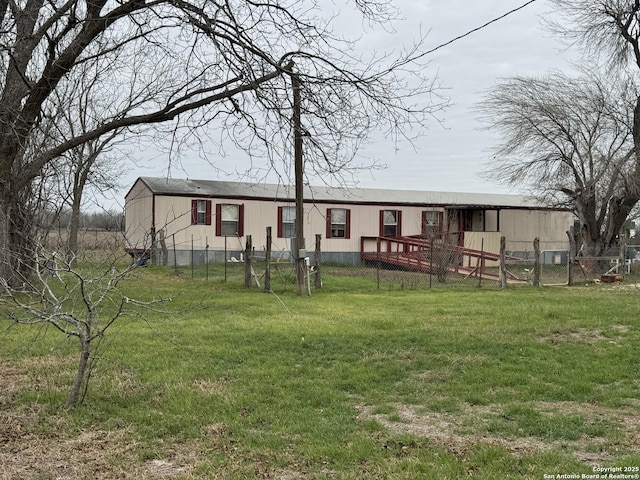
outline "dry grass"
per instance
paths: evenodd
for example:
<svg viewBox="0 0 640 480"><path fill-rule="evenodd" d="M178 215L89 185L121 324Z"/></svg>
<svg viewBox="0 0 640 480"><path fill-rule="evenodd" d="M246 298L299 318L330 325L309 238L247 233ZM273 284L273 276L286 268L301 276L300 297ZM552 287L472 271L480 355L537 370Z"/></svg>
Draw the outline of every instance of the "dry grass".
<svg viewBox="0 0 640 480"><path fill-rule="evenodd" d="M630 407L613 409L595 405L572 402L535 402L530 406L545 416L582 415L587 423L595 423L605 418L618 424L625 438L615 442L599 437L583 437L577 440L548 440L530 436L517 436L509 437L496 435L486 430L491 418L504 414L502 405L481 406L465 404L458 413L449 413L424 411L412 405L392 404L395 411L391 418L386 414L374 413L372 406L358 405L359 417L363 420L374 419L391 431L397 434L410 434L425 438L460 458L464 458L472 447L482 444L501 447L516 456L527 455L559 448L570 451L574 458L588 465L599 465L616 457L616 452L621 443L632 453L640 453L640 415L636 408Z"/></svg>
<svg viewBox="0 0 640 480"><path fill-rule="evenodd" d="M80 250L88 250L92 251L97 250L115 251L124 249L125 245L124 237L124 233L119 231L93 230L80 230L78 237L78 245ZM67 244L68 238L68 233L64 231L54 231L50 231L46 239L46 248L53 251L61 249Z"/></svg>
<svg viewBox="0 0 640 480"><path fill-rule="evenodd" d="M132 428L113 431L96 430L83 430L75 436L25 434L17 437L6 443L0 452L1 480L71 480L97 478L108 480L125 479L134 479L183 478L189 478L190 465L194 464L193 452L199 452L186 447L170 458L158 459L151 459L141 463L134 452L138 447L132 433Z"/></svg>

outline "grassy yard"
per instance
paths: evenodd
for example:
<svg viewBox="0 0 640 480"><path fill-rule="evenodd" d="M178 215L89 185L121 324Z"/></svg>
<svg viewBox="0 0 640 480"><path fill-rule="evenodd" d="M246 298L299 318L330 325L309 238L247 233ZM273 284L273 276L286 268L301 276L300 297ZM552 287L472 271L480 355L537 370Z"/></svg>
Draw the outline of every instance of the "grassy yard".
<svg viewBox="0 0 640 480"><path fill-rule="evenodd" d="M366 279L325 276L325 288L306 299L295 296L293 285L271 294L244 290L219 281L206 282L152 268L138 270L124 287L139 298L170 297L169 313L147 311L137 318L124 318L109 330L86 402L72 411L63 408L77 355L75 343L46 328L17 327L4 331L8 323L0 319L0 479L130 479L183 478L363 479L552 478L544 475L594 474L594 467L637 468L640 458L640 289L627 284L572 287L456 290L377 290Z"/></svg>

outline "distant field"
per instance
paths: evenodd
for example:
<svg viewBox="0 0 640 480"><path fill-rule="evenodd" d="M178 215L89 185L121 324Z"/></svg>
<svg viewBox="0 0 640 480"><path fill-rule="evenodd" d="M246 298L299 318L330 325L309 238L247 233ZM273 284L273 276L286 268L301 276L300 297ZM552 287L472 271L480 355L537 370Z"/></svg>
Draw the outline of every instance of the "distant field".
<svg viewBox="0 0 640 480"><path fill-rule="evenodd" d="M80 249L85 250L101 250L105 249L112 250L116 250L125 246L123 232L117 231L95 230L80 230L78 240ZM47 236L46 245L48 249L55 250L66 244L68 236L67 232L63 231L52 230Z"/></svg>
<svg viewBox="0 0 640 480"><path fill-rule="evenodd" d="M241 479L254 478L291 479L543 479L547 475L589 475L598 467L626 468L634 476L640 463L640 289L630 284L543 288L515 287L508 289L376 291L373 280L326 274L323 288L309 297L297 297L291 284L271 294L218 281L191 280L190 276L152 267L137 270L124 287L124 292L137 298L172 298L165 311L151 310L123 319L110 329L86 401L81 407L67 411L63 406L77 354L74 343L49 328L8 327L8 320L0 319L0 466L0 479Z"/></svg>

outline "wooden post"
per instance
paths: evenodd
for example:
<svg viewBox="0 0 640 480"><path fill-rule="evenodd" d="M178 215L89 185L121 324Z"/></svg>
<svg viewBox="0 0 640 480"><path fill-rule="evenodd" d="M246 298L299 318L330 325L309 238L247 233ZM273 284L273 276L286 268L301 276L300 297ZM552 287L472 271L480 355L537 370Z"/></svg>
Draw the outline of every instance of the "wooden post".
<svg viewBox="0 0 640 480"><path fill-rule="evenodd" d="M302 135L301 118L301 107L300 80L296 74L291 75L293 91L293 119L294 141L295 186L295 228L296 248L295 257L297 287L298 295L304 295L308 293L305 287L305 281L306 267L305 262L306 252L304 242L304 233L303 229L304 223L304 212L303 189L304 184L303 167Z"/></svg>
<svg viewBox="0 0 640 480"><path fill-rule="evenodd" d="M150 233L151 241L150 256L150 260L152 265L158 265L157 252L157 244L156 231L155 227L151 227Z"/></svg>
<svg viewBox="0 0 640 480"><path fill-rule="evenodd" d="M532 286L540 286L541 267L540 260L540 241L539 237L536 237L533 242L534 250L534 270L533 281Z"/></svg>
<svg viewBox="0 0 640 480"><path fill-rule="evenodd" d="M209 261L208 252L209 248L208 237L207 235L205 238L205 266L206 278L207 282L209 279L208 274L209 276Z"/></svg>
<svg viewBox="0 0 640 480"><path fill-rule="evenodd" d="M507 278L506 257L505 253L506 249L506 239L503 235L500 238L500 260L499 273L500 287L504 290L507 286Z"/></svg>
<svg viewBox="0 0 640 480"><path fill-rule="evenodd" d="M381 259L380 260L381 251L380 253L381 246L381 242L380 237L377 237L377 257L376 268L377 288L379 291L380 287L380 273L381 263L380 265Z"/></svg>
<svg viewBox="0 0 640 480"><path fill-rule="evenodd" d="M479 263L478 262L479 276L478 275L479 280L478 287L482 287L482 272L484 268L485 263L484 254L484 237L482 237L481 242L481 247Z"/></svg>
<svg viewBox="0 0 640 480"><path fill-rule="evenodd" d="M271 293L271 265L270 267L271 261L272 235L272 227L268 226L270 227L266 227L266 232L267 238L266 242L265 263L265 280L264 293Z"/></svg>
<svg viewBox="0 0 640 480"><path fill-rule="evenodd" d="M245 256L244 260L245 264L245 288L251 288L252 284L252 272L251 258L252 252L252 240L251 235L246 235L246 243L244 256Z"/></svg>
<svg viewBox="0 0 640 480"><path fill-rule="evenodd" d="M162 256L162 265L167 267L168 263L168 258L169 256L167 247L166 242L165 233L164 229L160 229L158 232L159 236L160 250L161 248Z"/></svg>
<svg viewBox="0 0 640 480"><path fill-rule="evenodd" d="M174 259L174 267L176 274L178 269L177 262L177 255L175 239L175 234L172 234L173 249Z"/></svg>
<svg viewBox="0 0 640 480"><path fill-rule="evenodd" d="M574 272L575 256L576 246L574 232L574 227L570 227L570 228L566 233L568 237L569 241L568 265L567 280L567 284L571 287L574 283Z"/></svg>
<svg viewBox="0 0 640 480"><path fill-rule="evenodd" d="M619 262L620 266L617 273L621 275L626 275L626 249L627 245L626 238L626 234L623 227L619 237L620 238L619 247Z"/></svg>
<svg viewBox="0 0 640 480"><path fill-rule="evenodd" d="M321 240L322 236L320 234L316 234L315 239L315 266L316 270L315 273L314 286L318 289L322 288L321 265Z"/></svg>
<svg viewBox="0 0 640 480"><path fill-rule="evenodd" d="M429 252L430 259L429 260L429 288L432 288L432 274L434 267L434 259L433 254L434 242L434 238L432 235L428 243L430 243ZM440 267L435 267L438 268Z"/></svg>

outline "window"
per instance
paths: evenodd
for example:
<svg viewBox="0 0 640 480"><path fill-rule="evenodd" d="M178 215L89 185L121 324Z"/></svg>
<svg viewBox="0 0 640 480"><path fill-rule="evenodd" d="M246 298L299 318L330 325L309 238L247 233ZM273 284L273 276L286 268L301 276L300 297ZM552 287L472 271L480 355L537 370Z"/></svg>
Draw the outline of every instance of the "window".
<svg viewBox="0 0 640 480"><path fill-rule="evenodd" d="M211 225L211 200L192 200L191 217L191 225Z"/></svg>
<svg viewBox="0 0 640 480"><path fill-rule="evenodd" d="M285 238L290 238L295 237L295 207L278 207L278 237Z"/></svg>
<svg viewBox="0 0 640 480"><path fill-rule="evenodd" d="M244 216L244 205L230 204L216 204L216 236L236 236L240 237L244 234L243 230Z"/></svg>
<svg viewBox="0 0 640 480"><path fill-rule="evenodd" d="M332 209L327 209L327 223L326 238L341 238L350 239L350 209L334 208Z"/></svg>
<svg viewBox="0 0 640 480"><path fill-rule="evenodd" d="M401 236L401 222L402 212L398 210L380 210L380 236L385 237L397 237Z"/></svg>
<svg viewBox="0 0 640 480"><path fill-rule="evenodd" d="M423 235L441 232L442 230L443 216L443 212L434 210L429 211L422 211L422 233Z"/></svg>

